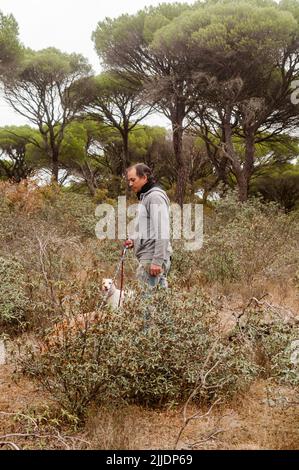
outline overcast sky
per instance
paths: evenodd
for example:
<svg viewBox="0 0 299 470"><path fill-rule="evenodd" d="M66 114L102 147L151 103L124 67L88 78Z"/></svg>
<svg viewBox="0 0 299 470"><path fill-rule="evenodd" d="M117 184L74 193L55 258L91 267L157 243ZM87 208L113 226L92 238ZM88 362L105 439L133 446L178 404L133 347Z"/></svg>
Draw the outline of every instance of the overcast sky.
<svg viewBox="0 0 299 470"><path fill-rule="evenodd" d="M73 52L82 53L89 61L96 72L100 71L98 59L91 40L91 34L95 30L97 23L107 17L116 17L124 13L134 13L146 6L157 5L163 0L54 0L47 1L43 0L0 0L0 10L5 14L12 13L17 21L19 27L20 39L24 46L37 50L49 47L55 47L65 52ZM20 125L26 123L25 119L11 110L7 104L0 100L0 126L13 124ZM159 118L157 124L165 124L169 121ZM194 0L184 0L188 3L194 3ZM174 3L174 0L170 0L166 3Z"/></svg>

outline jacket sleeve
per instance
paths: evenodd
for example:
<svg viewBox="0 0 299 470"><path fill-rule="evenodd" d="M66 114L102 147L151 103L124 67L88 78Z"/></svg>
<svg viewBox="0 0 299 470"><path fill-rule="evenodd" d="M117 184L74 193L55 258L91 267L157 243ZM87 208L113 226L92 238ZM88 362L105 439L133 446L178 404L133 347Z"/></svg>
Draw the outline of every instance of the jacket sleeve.
<svg viewBox="0 0 299 470"><path fill-rule="evenodd" d="M169 245L170 231L169 210L169 206L165 198L160 194L155 193L151 195L149 208L150 214L150 230L151 236L154 240L154 255L152 260L152 264L162 266L163 262L167 259L167 250Z"/></svg>

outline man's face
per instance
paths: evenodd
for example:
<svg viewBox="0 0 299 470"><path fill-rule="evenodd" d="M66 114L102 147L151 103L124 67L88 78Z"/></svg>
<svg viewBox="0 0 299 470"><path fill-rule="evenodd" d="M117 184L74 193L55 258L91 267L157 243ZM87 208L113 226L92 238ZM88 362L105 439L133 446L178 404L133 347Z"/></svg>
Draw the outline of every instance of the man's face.
<svg viewBox="0 0 299 470"><path fill-rule="evenodd" d="M136 174L136 170L137 169L133 168L129 170L128 169L127 176L128 184L131 190L135 193L139 192L142 188L147 182L147 176L139 176Z"/></svg>

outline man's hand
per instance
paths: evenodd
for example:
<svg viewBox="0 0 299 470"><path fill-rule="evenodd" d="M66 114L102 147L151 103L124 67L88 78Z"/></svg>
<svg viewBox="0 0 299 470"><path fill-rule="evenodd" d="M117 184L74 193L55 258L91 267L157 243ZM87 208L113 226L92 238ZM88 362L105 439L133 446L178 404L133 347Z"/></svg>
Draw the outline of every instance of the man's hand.
<svg viewBox="0 0 299 470"><path fill-rule="evenodd" d="M128 239L124 242L124 248L125 246L128 250L129 249L133 248L134 244L134 240Z"/></svg>
<svg viewBox="0 0 299 470"><path fill-rule="evenodd" d="M159 275L162 271L163 270L161 266L153 264L151 264L150 269L150 275L155 276Z"/></svg>

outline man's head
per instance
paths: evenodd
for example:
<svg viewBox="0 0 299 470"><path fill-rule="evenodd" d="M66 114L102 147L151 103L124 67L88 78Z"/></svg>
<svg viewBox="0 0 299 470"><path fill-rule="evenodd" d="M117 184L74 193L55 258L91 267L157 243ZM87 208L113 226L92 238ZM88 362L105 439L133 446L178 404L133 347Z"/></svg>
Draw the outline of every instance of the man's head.
<svg viewBox="0 0 299 470"><path fill-rule="evenodd" d="M127 169L126 174L128 184L131 190L136 193L140 192L142 188L146 183L150 182L150 183L154 182L154 178L151 169L146 165L142 163L137 163Z"/></svg>

